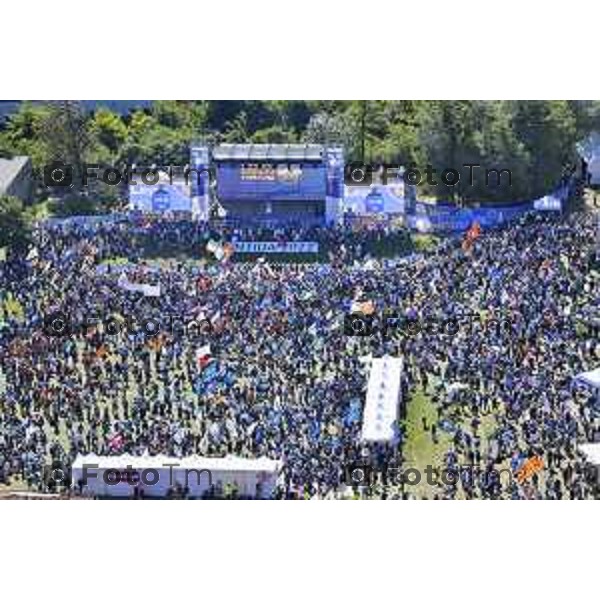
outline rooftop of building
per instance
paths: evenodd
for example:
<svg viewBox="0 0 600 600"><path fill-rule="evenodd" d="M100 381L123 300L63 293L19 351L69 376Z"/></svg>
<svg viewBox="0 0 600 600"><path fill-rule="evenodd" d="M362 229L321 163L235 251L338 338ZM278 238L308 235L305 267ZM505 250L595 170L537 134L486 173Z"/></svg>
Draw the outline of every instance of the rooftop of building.
<svg viewBox="0 0 600 600"><path fill-rule="evenodd" d="M28 156L16 156L11 159L0 158L0 193L7 189L12 182L30 160Z"/></svg>

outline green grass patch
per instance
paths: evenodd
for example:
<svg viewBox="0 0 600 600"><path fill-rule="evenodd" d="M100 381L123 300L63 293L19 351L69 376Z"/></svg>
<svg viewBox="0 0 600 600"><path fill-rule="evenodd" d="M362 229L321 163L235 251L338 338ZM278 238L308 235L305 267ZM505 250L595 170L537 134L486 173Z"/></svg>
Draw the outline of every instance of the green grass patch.
<svg viewBox="0 0 600 600"><path fill-rule="evenodd" d="M416 252L425 252L431 250L435 248L439 242L439 237L429 234L413 234L413 241L414 247Z"/></svg>
<svg viewBox="0 0 600 600"><path fill-rule="evenodd" d="M451 444L451 436L437 428L437 444L432 440L431 425L437 422L437 413L435 405L432 401L430 396L423 388L413 391L408 401L405 422L406 437L403 450L404 468L417 468L421 474L421 483L406 488L413 496L431 498L436 494L436 488L427 484L425 472L427 465L431 465L435 469L442 469L444 456Z"/></svg>
<svg viewBox="0 0 600 600"><path fill-rule="evenodd" d="M121 265L128 264L130 260L126 257L112 257L101 261L101 264L108 265Z"/></svg>

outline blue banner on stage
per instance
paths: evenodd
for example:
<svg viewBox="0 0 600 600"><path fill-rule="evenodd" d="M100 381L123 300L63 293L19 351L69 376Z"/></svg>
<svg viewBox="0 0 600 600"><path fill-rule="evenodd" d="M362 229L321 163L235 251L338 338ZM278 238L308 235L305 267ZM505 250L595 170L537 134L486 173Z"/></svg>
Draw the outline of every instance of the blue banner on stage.
<svg viewBox="0 0 600 600"><path fill-rule="evenodd" d="M490 206L475 208L460 208L426 203L421 201L416 201L414 215L406 214L408 226L422 232L444 232L449 233L466 231L474 222L478 222L484 228L494 228L510 222L534 210L562 210L575 185L574 181L570 181L556 188L551 194L539 199L495 207Z"/></svg>

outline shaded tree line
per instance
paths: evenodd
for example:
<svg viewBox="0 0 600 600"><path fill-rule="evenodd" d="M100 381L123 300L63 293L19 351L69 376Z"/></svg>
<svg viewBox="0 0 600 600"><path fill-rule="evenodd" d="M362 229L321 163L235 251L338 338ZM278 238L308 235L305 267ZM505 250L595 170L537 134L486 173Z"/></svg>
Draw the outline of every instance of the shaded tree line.
<svg viewBox="0 0 600 600"><path fill-rule="evenodd" d="M428 164L437 172L438 185L421 184L419 194L443 200L471 202L504 202L543 196L558 183L563 172L577 161L576 144L599 127L600 103L595 101L308 101L294 100L252 101L157 101L122 115L103 106L87 112L79 102L22 103L17 111L4 122L0 130L0 156L23 154L31 156L38 185L37 201L44 201L49 194L42 184L43 167L56 159L79 168L83 163L116 164L186 164L190 143L197 140L209 143L287 143L306 142L344 145L348 161L400 164L424 170ZM99 183L83 190L76 186L64 191L52 210L60 214L102 212L118 206L124 190ZM512 175L510 186L506 177L499 186L486 184L485 169L509 169ZM442 184L438 178L446 168L460 171L460 182L452 186ZM471 186L465 164L482 165L475 171Z"/></svg>

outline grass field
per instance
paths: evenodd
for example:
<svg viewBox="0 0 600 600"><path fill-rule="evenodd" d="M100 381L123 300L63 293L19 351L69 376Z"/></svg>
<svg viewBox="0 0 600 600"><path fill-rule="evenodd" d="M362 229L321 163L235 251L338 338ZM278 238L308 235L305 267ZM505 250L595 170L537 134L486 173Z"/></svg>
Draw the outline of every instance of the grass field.
<svg viewBox="0 0 600 600"><path fill-rule="evenodd" d="M408 401L405 422L406 437L403 448L404 468L417 468L421 474L421 480L419 484L412 486L407 486L406 490L412 495L421 498L433 498L439 489L428 484L425 472L426 466L431 465L433 469L444 469L444 455L452 447L452 435L437 428L436 442L432 441L431 424L439 422L435 403L432 400L432 395L426 390L421 388L415 390L411 395ZM480 423L478 431L482 446L482 454L486 454L489 447L489 440L495 431L497 423L495 413L480 415ZM444 416L450 416L452 421L462 429L472 433L470 422L466 412L457 405L443 411ZM462 498L463 494L459 491L456 498Z"/></svg>
<svg viewBox="0 0 600 600"><path fill-rule="evenodd" d="M408 402L405 422L406 437L403 452L405 468L417 468L421 474L421 480L419 484L412 486L407 486L407 491L415 496L431 498L435 495L436 489L427 483L425 473L426 466L431 464L433 468L442 468L444 455L451 445L451 435L438 429L437 436L437 443L434 443L430 428L432 423L437 423L437 412L429 394L424 389L417 389L411 396ZM428 429L424 428L423 418Z"/></svg>

